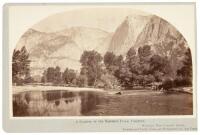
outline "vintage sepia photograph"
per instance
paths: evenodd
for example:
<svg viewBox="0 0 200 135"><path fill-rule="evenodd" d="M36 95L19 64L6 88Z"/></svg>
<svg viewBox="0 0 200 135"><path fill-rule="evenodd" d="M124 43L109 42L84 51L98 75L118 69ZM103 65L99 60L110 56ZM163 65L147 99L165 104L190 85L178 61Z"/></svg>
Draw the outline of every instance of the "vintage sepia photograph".
<svg viewBox="0 0 200 135"><path fill-rule="evenodd" d="M75 8L47 16L27 29L18 40L12 52L11 68L12 72L11 108L13 117L45 117L88 116L144 116L193 115L194 106L193 101L193 75L193 63L191 46L181 32L172 24L167 20L157 14L153 14L130 6L126 7L114 6L101 6L97 8L88 7L82 8Z"/></svg>

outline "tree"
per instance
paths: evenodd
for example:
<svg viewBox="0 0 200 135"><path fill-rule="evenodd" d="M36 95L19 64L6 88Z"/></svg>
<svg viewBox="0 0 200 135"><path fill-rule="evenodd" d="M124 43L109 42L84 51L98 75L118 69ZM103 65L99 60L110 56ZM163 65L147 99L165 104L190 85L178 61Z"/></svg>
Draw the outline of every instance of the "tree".
<svg viewBox="0 0 200 135"><path fill-rule="evenodd" d="M137 63L138 65L138 61L135 49L134 48L133 46L132 49L131 47L127 53L125 63L126 61L127 65L130 69L130 71L134 73L135 71L136 73L136 68L135 70Z"/></svg>
<svg viewBox="0 0 200 135"><path fill-rule="evenodd" d="M14 50L12 60L12 79L13 83L24 83L24 81L28 74L29 76L30 74L30 65L29 54L25 47L25 46L20 49L22 50Z"/></svg>
<svg viewBox="0 0 200 135"><path fill-rule="evenodd" d="M110 72L114 72L115 68L115 61L116 57L114 53L112 52L107 52L104 56L104 63L106 67L106 69Z"/></svg>
<svg viewBox="0 0 200 135"><path fill-rule="evenodd" d="M115 74L116 70L118 70L120 65L123 63L123 56L121 55L117 56L112 52L106 52L106 54L104 56L104 63L106 67L106 69L110 72L108 73Z"/></svg>
<svg viewBox="0 0 200 135"><path fill-rule="evenodd" d="M185 55L182 63L183 63L182 69L181 67L178 71L177 69L177 74L180 78L181 76L183 81L184 81L185 85L192 85L192 58L190 49L188 48L185 53Z"/></svg>
<svg viewBox="0 0 200 135"><path fill-rule="evenodd" d="M36 81L31 77L31 76L29 72L26 73L26 74L23 82L26 83L32 83Z"/></svg>
<svg viewBox="0 0 200 135"><path fill-rule="evenodd" d="M42 83L46 83L47 81L47 70L44 70L41 80Z"/></svg>
<svg viewBox="0 0 200 135"><path fill-rule="evenodd" d="M140 59L140 61L148 61L151 55L152 55L151 46L147 45L143 45L145 46L139 47L138 51L138 55Z"/></svg>
<svg viewBox="0 0 200 135"><path fill-rule="evenodd" d="M61 67L57 66L56 67L54 70L54 82L53 80L54 84L58 84L61 83L62 77L61 70L60 72L60 68Z"/></svg>
<svg viewBox="0 0 200 135"><path fill-rule="evenodd" d="M158 55L153 55L150 60L150 73L155 76L156 81L162 81L163 78L167 76L169 76L169 71L170 73L171 68L170 64L167 58L168 57L162 57Z"/></svg>
<svg viewBox="0 0 200 135"><path fill-rule="evenodd" d="M117 56L116 57L114 63L116 65L119 67L119 65L123 64L123 56L121 55Z"/></svg>
<svg viewBox="0 0 200 135"><path fill-rule="evenodd" d="M122 87L127 87L127 88L132 86L133 83L132 76L133 75L131 71L130 70L130 69L125 62L124 63L120 65L119 70L118 69L115 73L115 75L119 81Z"/></svg>
<svg viewBox="0 0 200 135"><path fill-rule="evenodd" d="M49 67L46 72L47 73L43 73L46 74L46 78L44 76L44 81L46 79L48 83L49 82L56 84L57 84L61 83L62 77L61 79L61 74L60 67L58 66L54 67L56 68L52 67Z"/></svg>
<svg viewBox="0 0 200 135"><path fill-rule="evenodd" d="M107 89L115 89L115 90L120 88L120 86L119 82L116 77L112 74L108 73L110 72L106 72L100 77L102 78L98 81L96 85L99 87Z"/></svg>
<svg viewBox="0 0 200 135"><path fill-rule="evenodd" d="M117 78L120 80L121 84L125 87L132 87L136 85L140 85L145 86L155 81L161 81L163 75L167 74L167 69L169 68L168 64L169 65L167 58L160 57L159 55L153 55L152 51L151 50L151 46L147 45L141 47L139 47L137 51L139 52L137 54L134 47L131 47L127 53L126 58L120 69L116 74Z"/></svg>
<svg viewBox="0 0 200 135"><path fill-rule="evenodd" d="M130 87L134 85L139 82L138 79L138 75L142 73L140 71L139 58L137 55L134 47L132 47L132 49L131 47L127 53L125 63L124 67L125 66L128 66L126 67L127 69L125 70L129 72L127 72L129 77L130 77L129 80L131 82L127 83L131 86L128 87Z"/></svg>
<svg viewBox="0 0 200 135"><path fill-rule="evenodd" d="M88 81L88 85L90 86L94 86L95 82L99 79L100 79L102 72L102 59L103 59L101 55L97 52L93 50L94 51L84 51L81 57L80 61L82 66L81 70L81 74L83 72L86 74ZM83 69L84 71L82 71Z"/></svg>
<svg viewBox="0 0 200 135"><path fill-rule="evenodd" d="M88 85L88 79L86 75L80 75L77 79L77 85L80 87L87 87Z"/></svg>
<svg viewBox="0 0 200 135"><path fill-rule="evenodd" d="M143 82L144 86L147 86L145 85L150 84L155 81L155 77L153 75L149 74L148 75L144 75L144 80L143 78L144 81Z"/></svg>
<svg viewBox="0 0 200 135"><path fill-rule="evenodd" d="M110 65L113 65L114 63L115 57L116 57L114 53L112 52L106 52L106 54L104 56L104 63L106 66L106 67Z"/></svg>
<svg viewBox="0 0 200 135"><path fill-rule="evenodd" d="M132 58L132 57L136 56L136 52L134 47L131 47L128 51L126 57L128 59Z"/></svg>
<svg viewBox="0 0 200 135"><path fill-rule="evenodd" d="M73 81L76 79L76 72L72 69L66 68L62 75L62 77L63 81L67 84L71 84L76 82Z"/></svg>
<svg viewBox="0 0 200 135"><path fill-rule="evenodd" d="M138 51L139 63L140 74L146 75L149 74L150 66L150 59L152 55L151 46L147 45L142 46L144 47L139 47Z"/></svg>
<svg viewBox="0 0 200 135"><path fill-rule="evenodd" d="M162 72L165 65L164 59L160 56L158 55L153 55L150 60L150 64L151 70L152 72L157 71L158 71Z"/></svg>
<svg viewBox="0 0 200 135"><path fill-rule="evenodd" d="M46 75L47 81L48 82L53 82L54 80L55 72L54 71L54 67L49 67L48 66Z"/></svg>

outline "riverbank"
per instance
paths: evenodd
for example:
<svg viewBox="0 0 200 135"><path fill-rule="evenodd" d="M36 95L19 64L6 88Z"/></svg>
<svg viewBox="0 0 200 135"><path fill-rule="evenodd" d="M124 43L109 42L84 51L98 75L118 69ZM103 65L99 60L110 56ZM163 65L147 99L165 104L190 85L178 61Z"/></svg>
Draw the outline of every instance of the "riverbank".
<svg viewBox="0 0 200 135"><path fill-rule="evenodd" d="M140 90L142 89L126 90L107 90L98 88L80 87L76 87L54 86L49 86L33 85L26 85L22 86L12 86L13 95L21 92L32 91L48 91L59 90L79 92L80 91L90 91L103 92L107 92L109 94L113 95L119 93L119 95L131 95L139 92L143 93L148 91L148 93L164 93L161 91L156 91L148 89ZM172 92L177 92L184 93L193 94L192 87L179 87L169 90Z"/></svg>
<svg viewBox="0 0 200 135"><path fill-rule="evenodd" d="M56 86L36 86L30 85L26 85L24 86L12 86L12 88L13 94L20 93L20 92L33 91L46 91L59 90L74 91L95 91L102 92L106 91L103 89L95 88L91 88L83 87L85 88L76 87L72 87Z"/></svg>
<svg viewBox="0 0 200 135"><path fill-rule="evenodd" d="M179 87L175 88L172 88L172 91L185 93L192 94L193 94L193 90L192 87Z"/></svg>

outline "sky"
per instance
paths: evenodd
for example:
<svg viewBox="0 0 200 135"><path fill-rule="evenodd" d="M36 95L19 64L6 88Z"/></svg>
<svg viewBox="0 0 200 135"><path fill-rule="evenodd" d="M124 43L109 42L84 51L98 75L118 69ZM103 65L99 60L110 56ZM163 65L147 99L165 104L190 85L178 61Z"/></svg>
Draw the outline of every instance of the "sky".
<svg viewBox="0 0 200 135"><path fill-rule="evenodd" d="M98 8L88 8L71 11L64 12L55 14L47 17L42 20L38 23L33 26L32 28L43 32L55 32L67 28L75 26L82 26L96 28L109 32L114 32L119 25L124 21L127 16L134 15L143 15L145 16L150 15L144 12L130 8L100 8L96 7Z"/></svg>

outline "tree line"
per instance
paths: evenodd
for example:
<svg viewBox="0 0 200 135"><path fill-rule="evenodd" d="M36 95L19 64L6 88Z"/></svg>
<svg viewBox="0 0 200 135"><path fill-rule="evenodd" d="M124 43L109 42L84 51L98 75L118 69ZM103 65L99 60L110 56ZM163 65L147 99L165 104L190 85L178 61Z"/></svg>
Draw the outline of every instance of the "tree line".
<svg viewBox="0 0 200 135"><path fill-rule="evenodd" d="M62 73L59 66L53 67L48 67L43 73L41 81L43 83L51 83L54 85L60 85L62 84L70 86L88 87L99 87L111 89L122 88L132 88L136 86L147 86L153 84L151 83L159 82L168 87L181 86L192 86L192 62L191 53L189 47L186 51L182 60L183 65L182 68L178 69L175 77L170 76L170 72L172 72L173 68L168 57L164 57L156 54L151 50L151 46L146 45L135 49L134 47L130 48L125 57L121 55L116 55L112 52L106 52L104 56L101 56L101 54L94 50L90 51L84 51L80 59L81 67L79 72L72 69L66 68ZM14 50L13 57L12 69L13 83L23 82L24 83L31 82L32 80L30 74L30 64L29 55L25 47L20 50Z"/></svg>

